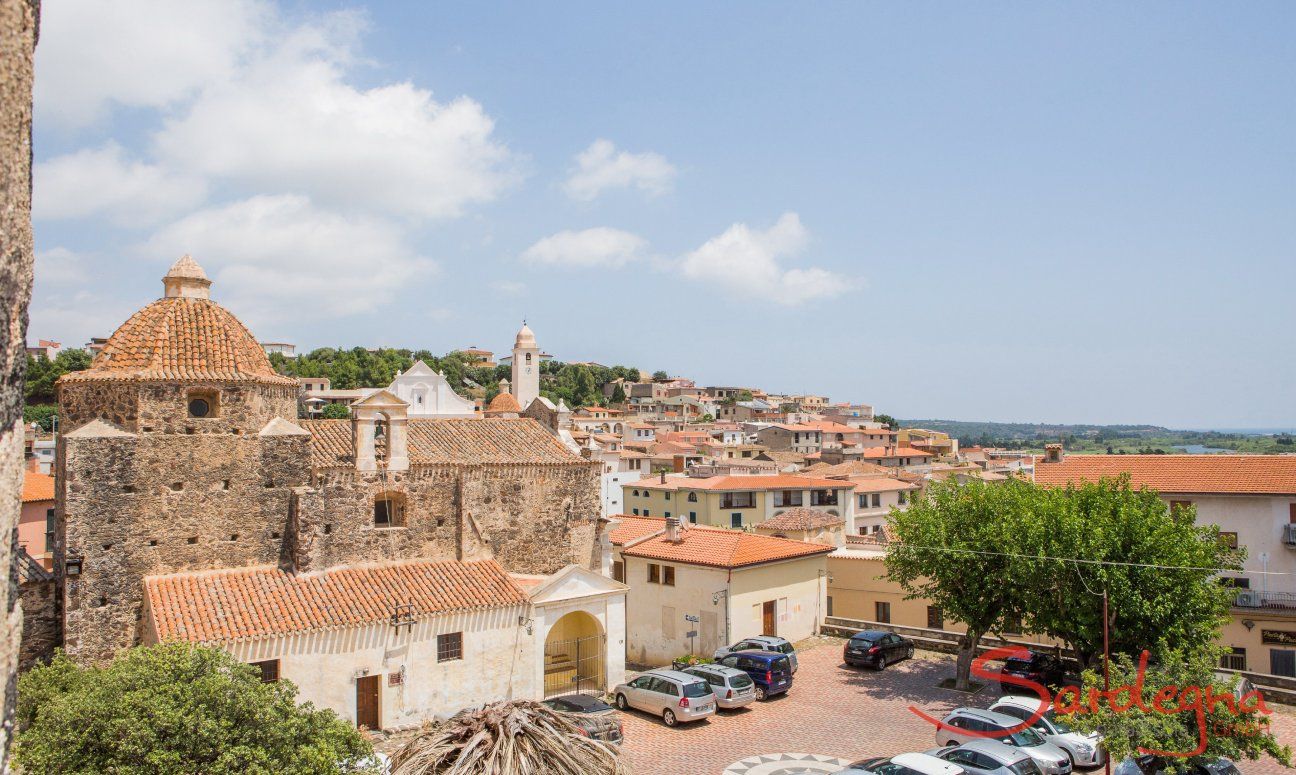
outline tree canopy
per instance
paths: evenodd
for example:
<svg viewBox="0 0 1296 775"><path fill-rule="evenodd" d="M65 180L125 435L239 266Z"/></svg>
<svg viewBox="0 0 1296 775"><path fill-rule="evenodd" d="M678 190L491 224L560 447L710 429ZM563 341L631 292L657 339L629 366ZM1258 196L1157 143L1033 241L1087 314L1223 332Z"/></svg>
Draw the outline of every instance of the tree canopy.
<svg viewBox="0 0 1296 775"><path fill-rule="evenodd" d="M73 348L60 351L52 361L43 354L37 355L27 355L26 379L24 390L26 404L51 404L56 400L55 391L55 381L65 374L89 368L92 358L89 351Z"/></svg>
<svg viewBox="0 0 1296 775"><path fill-rule="evenodd" d="M367 760L373 748L352 725L329 711L295 703L296 688L289 682L262 683L258 669L238 662L227 651L184 644L169 644L128 650L106 667L80 667L59 653L50 664L34 668L19 679L18 731L13 756L24 773L72 774L146 772L168 775L242 775L280 773L295 775L378 772Z"/></svg>

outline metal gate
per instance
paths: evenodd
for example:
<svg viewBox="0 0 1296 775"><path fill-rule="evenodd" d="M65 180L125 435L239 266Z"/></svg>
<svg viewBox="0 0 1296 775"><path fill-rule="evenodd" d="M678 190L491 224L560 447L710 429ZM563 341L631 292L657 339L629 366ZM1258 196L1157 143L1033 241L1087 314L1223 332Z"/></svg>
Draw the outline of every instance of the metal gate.
<svg viewBox="0 0 1296 775"><path fill-rule="evenodd" d="M569 640L553 641L545 643L544 664L544 693L546 697L582 692L598 693L606 690L604 670L605 636L598 635Z"/></svg>

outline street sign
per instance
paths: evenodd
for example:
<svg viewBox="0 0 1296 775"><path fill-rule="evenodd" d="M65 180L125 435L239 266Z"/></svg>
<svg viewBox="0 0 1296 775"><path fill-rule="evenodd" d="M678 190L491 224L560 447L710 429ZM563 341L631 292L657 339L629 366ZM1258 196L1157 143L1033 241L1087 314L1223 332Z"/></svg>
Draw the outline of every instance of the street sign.
<svg viewBox="0 0 1296 775"><path fill-rule="evenodd" d="M687 614L684 614L684 619L689 622L696 623L700 621L699 617Z"/></svg>
<svg viewBox="0 0 1296 775"><path fill-rule="evenodd" d="M692 630L685 633L685 637L692 639L693 638L697 637L698 633L696 630Z"/></svg>

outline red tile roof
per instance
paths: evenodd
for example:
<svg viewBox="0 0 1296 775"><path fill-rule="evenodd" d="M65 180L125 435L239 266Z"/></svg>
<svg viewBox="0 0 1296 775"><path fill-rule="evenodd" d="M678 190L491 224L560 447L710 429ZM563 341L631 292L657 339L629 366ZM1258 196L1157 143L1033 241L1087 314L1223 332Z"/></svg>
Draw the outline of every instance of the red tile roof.
<svg viewBox="0 0 1296 775"><path fill-rule="evenodd" d="M22 503L51 501L55 500L55 480L52 476L30 471L25 471L22 493Z"/></svg>
<svg viewBox="0 0 1296 775"><path fill-rule="evenodd" d="M868 448L861 451L861 457L866 459L871 458L875 458L880 459L898 457L933 457L931 452L910 447L897 446L895 447L882 447Z"/></svg>
<svg viewBox="0 0 1296 775"><path fill-rule="evenodd" d="M846 489L853 486L851 482L833 479L783 474L779 475L742 475L703 477L667 477L665 483L660 482L660 478L649 478L628 484L648 489L671 490L691 490L730 491L795 489ZM733 463L740 463L743 459L732 459Z"/></svg>
<svg viewBox="0 0 1296 775"><path fill-rule="evenodd" d="M625 515L618 515L610 518L618 522L609 533L609 540L612 545L620 546L665 529L665 518L644 517Z"/></svg>
<svg viewBox="0 0 1296 775"><path fill-rule="evenodd" d="M294 576L275 567L249 567L146 577L145 586L151 620L159 639L209 643L252 639L355 626L390 620L395 605L412 605L415 618L433 614L523 605L529 597L494 560L466 562L450 561L412 561L341 567L314 574Z"/></svg>
<svg viewBox="0 0 1296 775"><path fill-rule="evenodd" d="M774 517L758 524L756 528L783 531L802 531L813 530L845 524L844 518L822 511L801 507L789 509Z"/></svg>
<svg viewBox="0 0 1296 775"><path fill-rule="evenodd" d="M650 537L621 550L624 556L722 568L737 568L783 560L829 554L835 547L768 536L737 530L691 525L681 528L679 542L668 541L664 534Z"/></svg>
<svg viewBox="0 0 1296 775"><path fill-rule="evenodd" d="M882 492L918 489L918 485L900 480L883 477L875 477L853 480L855 492Z"/></svg>
<svg viewBox="0 0 1296 775"><path fill-rule="evenodd" d="M508 413L521 414L522 408L517 400L511 393L501 392L494 397L485 411L487 415L501 413Z"/></svg>
<svg viewBox="0 0 1296 775"><path fill-rule="evenodd" d="M1296 495L1296 456L1244 455L1068 455L1059 463L1036 462L1035 482L1048 486L1063 486L1070 482L1095 481L1105 477L1113 478L1128 472L1135 487L1145 487L1166 493L1196 493Z"/></svg>
<svg viewBox="0 0 1296 775"><path fill-rule="evenodd" d="M574 465L596 466L570 450L535 420L527 418L453 419L416 418L408 420L408 449L411 465L485 464ZM311 434L312 464L317 468L353 465L352 429L350 420L302 420L297 423Z"/></svg>

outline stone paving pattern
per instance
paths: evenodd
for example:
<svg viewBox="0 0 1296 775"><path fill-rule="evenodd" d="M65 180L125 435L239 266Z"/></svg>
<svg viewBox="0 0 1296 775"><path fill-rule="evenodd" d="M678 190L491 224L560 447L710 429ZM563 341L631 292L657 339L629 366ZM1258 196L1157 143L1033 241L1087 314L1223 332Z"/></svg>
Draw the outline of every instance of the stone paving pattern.
<svg viewBox="0 0 1296 775"><path fill-rule="evenodd" d="M912 660L894 665L881 672L845 666L841 661L841 639L821 638L801 645L798 670L791 693L738 711L723 711L705 721L672 729L637 710L624 714L625 738L624 749L636 775L717 775L733 762L758 754L802 751L851 759L934 748L934 728L908 710L912 704L935 716L959 705L987 706L999 695L991 686L972 696L936 688L937 682L953 674L952 657L921 652ZM1276 705L1273 722L1280 741L1296 747L1296 710ZM1274 775L1291 772L1269 758L1238 763L1244 775Z"/></svg>

